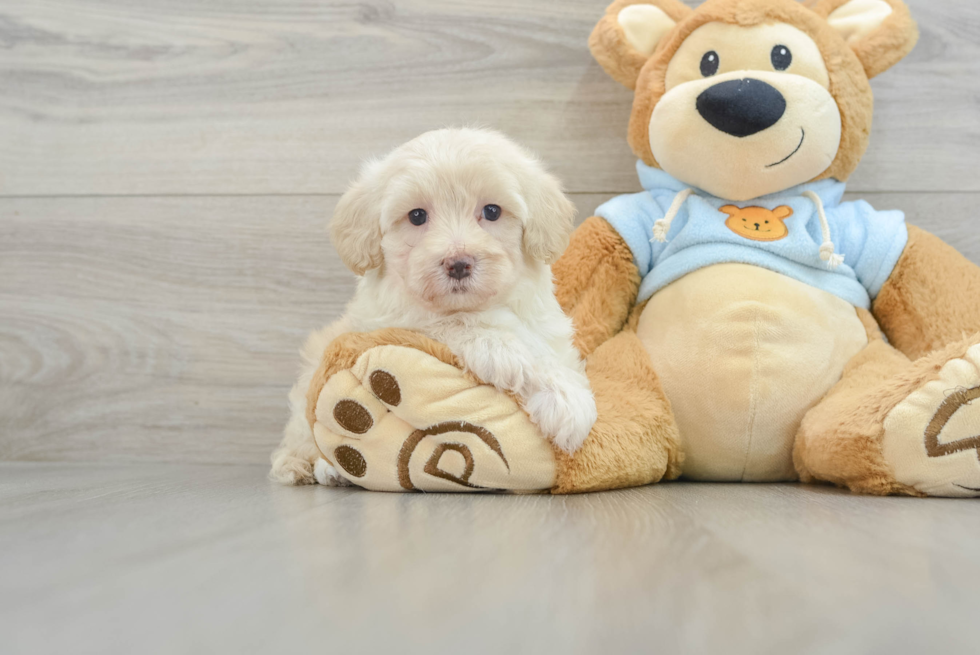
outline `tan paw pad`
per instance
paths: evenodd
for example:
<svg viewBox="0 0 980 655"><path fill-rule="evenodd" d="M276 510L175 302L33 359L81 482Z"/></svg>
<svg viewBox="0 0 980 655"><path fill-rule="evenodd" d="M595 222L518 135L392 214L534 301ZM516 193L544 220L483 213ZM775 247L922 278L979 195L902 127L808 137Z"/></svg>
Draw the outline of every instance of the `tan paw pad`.
<svg viewBox="0 0 980 655"><path fill-rule="evenodd" d="M963 358L951 360L941 370L938 379L928 383L913 393L890 412L884 423L883 455L891 467L898 482L932 496L961 497L980 497L980 344L970 348Z"/></svg>
<svg viewBox="0 0 980 655"><path fill-rule="evenodd" d="M553 450L513 399L489 386L475 383L459 370L415 349L397 346L380 346L364 352L351 369L334 374L320 392L315 412L314 437L322 453L346 479L367 489L387 491L462 491L495 490L534 491L549 489L554 484L555 466Z"/></svg>

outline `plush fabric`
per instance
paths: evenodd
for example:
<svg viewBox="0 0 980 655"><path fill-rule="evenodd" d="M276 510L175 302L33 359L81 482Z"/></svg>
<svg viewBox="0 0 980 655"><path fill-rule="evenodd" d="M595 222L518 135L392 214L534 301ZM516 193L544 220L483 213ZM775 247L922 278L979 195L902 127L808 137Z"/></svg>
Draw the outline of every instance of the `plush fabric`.
<svg viewBox="0 0 980 655"><path fill-rule="evenodd" d="M677 21L678 25L657 48L651 57L645 58L625 42L621 27L609 16L627 2L610 5L606 17L596 27L590 40L590 47L595 58L614 79L637 92L629 127L628 140L635 154L649 166L658 166L650 147L647 131L653 109L666 91L665 82L667 67L684 40L699 27L714 22L748 27L776 21L793 25L812 37L827 61L834 63L830 70L831 92L841 112L843 130L840 148L833 164L817 178L832 178L845 181L856 168L867 147L873 111L873 99L868 79L882 72L899 61L913 48L919 34L903 3L892 1L892 6L900 7L889 19L887 36L876 36L856 51L843 40L826 21L826 16L847 0L835 0L818 5L812 10L796 2L784 0L709 0L693 11L668 10L667 3L655 2Z"/></svg>
<svg viewBox="0 0 980 655"><path fill-rule="evenodd" d="M908 243L893 273L883 286L873 306L873 313L895 347L910 357L918 358L951 342L960 340L980 328L980 270L953 248L936 237L914 226L910 226Z"/></svg>
<svg viewBox="0 0 980 655"><path fill-rule="evenodd" d="M642 55L650 56L663 36L676 26L676 22L660 8L652 5L642 4L634 4L623 8L616 17L616 21L622 29L628 42Z"/></svg>
<svg viewBox="0 0 980 655"><path fill-rule="evenodd" d="M667 399L657 376L636 334L630 331L623 331L600 346L587 360L587 373L595 393L599 418L583 447L573 457L557 450L558 470L554 493L577 493L642 485L678 477L683 459L678 444L677 428Z"/></svg>
<svg viewBox="0 0 980 655"><path fill-rule="evenodd" d="M867 333L851 304L831 294L764 268L742 264L722 264L703 268L676 281L654 295L640 319L637 332L672 404L684 456L683 475L690 479L716 481L783 481L797 479L792 458L794 439L803 416L839 381L846 363L868 344Z"/></svg>
<svg viewBox="0 0 980 655"><path fill-rule="evenodd" d="M597 217L590 217L572 235L568 249L553 267L556 283L556 296L563 310L572 318L576 330L575 345L584 356L588 356L599 346L621 330L635 303L640 278L629 248L606 221Z"/></svg>
<svg viewBox="0 0 980 655"><path fill-rule="evenodd" d="M864 68L868 78L874 78L898 63L910 53L917 42L919 34L917 26L906 4L898 0L880 0L891 8L892 12L882 25L866 37L847 43ZM812 6L812 11L819 16L830 18L833 13L841 9L850 0L823 0Z"/></svg>
<svg viewBox="0 0 980 655"><path fill-rule="evenodd" d="M572 458L543 438L511 396L501 393L466 373L443 345L411 332L393 329L343 335L329 346L309 392L309 420L320 454L352 484L379 491L550 491L563 494L640 485L678 476L681 457L669 404L636 335L625 331L601 345L587 360L587 368L601 416L585 446Z"/></svg>
<svg viewBox="0 0 980 655"><path fill-rule="evenodd" d="M599 22L590 36L589 46L594 56L611 77L628 88L633 89L641 70L647 62L648 54L638 52L625 38L625 34L619 20L619 13L626 7L643 4L651 5L660 9L676 23L688 17L693 11L679 0L618 0L607 8L605 15Z"/></svg>
<svg viewBox="0 0 980 655"><path fill-rule="evenodd" d="M810 483L822 481L848 487L857 492L878 495L896 494L923 495L896 481L881 452L882 427L887 411L903 396L911 391L907 382L895 382L887 388L882 386L883 381L896 379L910 364L908 359L880 339L870 343L868 347L850 361L841 379L820 403L804 416L794 447L794 460L801 481Z"/></svg>
<svg viewBox="0 0 980 655"><path fill-rule="evenodd" d="M658 165L676 178L716 196L738 201L775 193L821 175L840 151L844 119L831 92L830 74L817 44L803 31L786 23L765 23L749 27L715 22L700 26L682 43L665 70L664 93L658 100L647 127L649 148ZM773 51L778 50L784 58L785 71L777 69Z"/></svg>
<svg viewBox="0 0 980 655"><path fill-rule="evenodd" d="M317 401L326 382L337 373L352 368L359 357L369 348L380 345L397 345L416 349L443 363L458 367L458 361L445 345L426 338L417 333L399 329L389 329L366 334L360 333L347 333L333 341L325 351L321 359L321 363L313 377L307 395L307 420L311 426L316 422L316 413Z"/></svg>
<svg viewBox="0 0 980 655"><path fill-rule="evenodd" d="M397 329L342 337L329 346L309 390L309 420L322 453L350 482L375 489L465 491L480 489L574 493L653 483L682 476L705 480L794 480L841 485L858 493L980 497L980 335L980 270L934 236L906 225L900 212L876 212L866 202L842 203L843 185L867 147L873 105L869 79L904 58L918 38L915 24L900 0L708 0L694 10L675 0L616 0L599 21L589 41L594 56L612 77L636 92L627 138L638 157L643 192L615 198L579 227L553 269L559 303L573 321L598 408L598 419L581 449L569 456L541 439L514 399L462 371L447 347ZM795 125L804 118L818 120L823 147L840 127L839 143L820 173L805 173L820 157L810 152L797 168L770 171L784 162L747 156L784 147L780 119ZM693 83L676 125L697 126L686 145L697 156L654 160L652 147L684 148L664 136L665 123L650 120L667 92ZM686 178L705 175L709 185L738 168L721 186L732 192L713 197ZM812 99L831 97L838 116L807 116ZM714 45L744 69L728 70ZM777 191L759 198L749 190L774 186ZM709 142L695 138L714 129ZM795 86L780 76L798 76Z"/></svg>
<svg viewBox="0 0 980 655"><path fill-rule="evenodd" d="M980 417L980 406L974 402L980 397L980 339L975 335L947 350L944 355L953 354L953 358L945 357L937 361L928 359L914 368L926 368L930 381L920 385L899 402L886 416L883 424L882 455L889 464L897 482L931 496L971 497L980 492L980 435L976 430ZM935 365L941 365L939 372L933 375Z"/></svg>
<svg viewBox="0 0 980 655"><path fill-rule="evenodd" d="M946 395L957 389L973 389L980 386L980 369L978 365L980 333L913 361L880 339L873 341L847 365L841 380L820 404L813 408L803 420L794 450L794 459L803 482L828 481L860 493L913 495L976 496L980 485L980 460L976 441L946 456L930 456L925 443L925 429L938 412ZM980 419L975 410L963 413L963 421L975 436ZM909 432L909 424L916 422L925 427Z"/></svg>
<svg viewBox="0 0 980 655"><path fill-rule="evenodd" d="M743 203L739 207L788 212L783 220L771 215L760 218L787 228L778 239L758 239L759 230L734 231L726 219L726 206L735 214L738 210L728 200L700 194L691 195L673 221L665 242L656 241L653 232L654 224L663 217L685 185L663 172L639 162L637 166L644 192L616 197L598 208L596 214L606 219L620 234L629 246L642 279L637 299L643 301L673 282L692 272L713 264L736 262L751 264L775 271L833 294L856 306L869 308L902 254L908 238L903 213L898 211L876 211L865 201L841 203L845 184L830 180L823 180ZM836 251L844 256L844 263L832 271L819 255L823 239L817 209L812 199L802 196L805 191L813 191L821 198Z"/></svg>
<svg viewBox="0 0 980 655"><path fill-rule="evenodd" d="M473 379L458 368L411 346L383 344L383 335L375 335L378 344L362 351L351 367L334 372L326 381L313 405L315 417L311 427L318 447L325 458L349 481L372 491L447 491L480 490L541 491L554 486L555 460L552 449L515 400Z"/></svg>
<svg viewBox="0 0 980 655"><path fill-rule="evenodd" d="M864 203L839 205L822 193L834 249L845 256L839 279L854 282L853 293L836 292L856 307L856 322L811 299L803 308L785 298L769 306L773 290L789 283L752 284L753 274L737 274L721 263L733 255L671 271L668 267L683 245L694 251L707 247L714 236L699 228L699 209L711 230L733 242L753 235L732 222L753 215L779 223L773 236L754 240L755 250L769 254L771 245L784 245L804 204L789 202L801 189L779 192L767 203L705 200L702 193L682 203L663 244L650 239L681 191L719 170L727 173L739 167L737 142L721 138L713 152L703 153L703 169L688 170L682 158L667 162L688 177L684 183L640 165L641 174L658 182L644 184L645 192L615 199L599 210L630 246L643 281L627 325L635 325L674 406L688 476L711 479L751 479L751 469L775 477L791 475L766 446L785 453L794 425L799 425L794 444L795 473L805 482L828 481L865 493L921 495L978 495L977 454L971 435L980 432L980 419L971 404L980 394L975 333L980 327L980 270L933 236L905 227L898 214L879 215ZM867 144L873 104L868 80L901 60L914 46L918 33L906 7L896 0L823 0L805 5L779 0L710 0L692 11L671 16L677 23L647 57L612 20L623 5L613 4L597 26L589 45L597 59L616 80L637 91L627 139L646 167L660 167L651 148L698 139L699 120L714 121L713 115L690 113L670 122L650 120L668 90L672 62L691 35L707 26L725 25L759 29L730 32L730 39L763 38L773 24L789 24L813 38L826 63L827 85L840 113L840 142L834 160L810 182L837 190L857 165ZM825 290L824 282L808 274L796 275L761 259L748 262ZM845 346L834 356L817 357L812 348L828 337ZM807 223L809 254L819 249L823 236L813 223ZM828 373L814 386L792 378L815 368ZM743 126L724 116L722 131L741 137ZM782 343L795 344L782 364L773 352ZM766 317L753 344L751 318ZM746 199L737 179L723 186ZM719 64L714 56L702 73L710 77ZM750 73L745 76L776 81L770 72ZM729 32L712 27L711 38L729 38ZM696 87L700 89L728 80L723 76ZM766 399L752 383L774 394ZM822 271L816 258L806 269ZM767 147L753 135L752 148ZM797 302L816 292L793 294ZM751 368L761 362L762 376ZM874 299L873 316L865 310ZM810 78L821 83L820 70Z"/></svg>

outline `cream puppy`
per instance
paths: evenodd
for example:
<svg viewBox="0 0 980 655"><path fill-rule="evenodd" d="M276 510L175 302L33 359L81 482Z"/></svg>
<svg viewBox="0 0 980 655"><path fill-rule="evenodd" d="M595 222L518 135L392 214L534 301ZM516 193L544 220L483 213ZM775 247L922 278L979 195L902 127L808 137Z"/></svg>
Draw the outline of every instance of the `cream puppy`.
<svg viewBox="0 0 980 655"><path fill-rule="evenodd" d="M338 203L331 224L332 241L344 262L361 280L343 318L311 335L303 350L303 372L290 395L292 415L279 448L272 455L272 477L286 484L342 484L342 478L320 459L306 417L306 392L325 347L341 333L395 327L413 329L447 345L466 367L482 380L519 396L534 423L562 449L570 453L581 447L596 418L595 403L579 353L572 344L573 327L555 299L550 265L563 252L571 232L574 207L563 194L559 182L528 152L494 131L472 129L444 129L426 133L367 165Z"/></svg>

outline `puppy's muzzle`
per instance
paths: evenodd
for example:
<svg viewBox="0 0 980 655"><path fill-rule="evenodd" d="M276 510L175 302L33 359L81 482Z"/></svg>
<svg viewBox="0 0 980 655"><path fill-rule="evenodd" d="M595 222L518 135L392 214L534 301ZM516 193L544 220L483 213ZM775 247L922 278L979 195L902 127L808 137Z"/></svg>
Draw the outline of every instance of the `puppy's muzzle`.
<svg viewBox="0 0 980 655"><path fill-rule="evenodd" d="M457 280L461 280L470 276L472 271L473 259L468 258L462 258L447 260L444 265L447 275L451 278Z"/></svg>

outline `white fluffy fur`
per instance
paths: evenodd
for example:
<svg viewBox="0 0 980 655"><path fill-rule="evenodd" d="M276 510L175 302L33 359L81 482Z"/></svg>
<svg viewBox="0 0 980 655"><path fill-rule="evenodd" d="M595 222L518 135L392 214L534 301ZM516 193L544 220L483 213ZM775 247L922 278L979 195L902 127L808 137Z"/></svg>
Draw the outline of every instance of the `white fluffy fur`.
<svg viewBox="0 0 980 655"><path fill-rule="evenodd" d="M595 402L578 352L572 344L573 327L555 299L550 264L563 252L570 234L574 209L557 182L529 153L496 132L471 129L442 129L424 134L378 161L370 162L338 204L330 226L334 242L343 261L362 278L343 318L311 335L303 349L303 372L290 394L291 416L280 447L272 455L272 477L286 484L343 484L343 479L320 459L306 417L306 392L325 347L341 333L395 327L413 329L447 345L469 370L486 382L519 395L533 421L564 451L573 452L581 446L596 418ZM471 275L459 281L449 277L445 264L460 258L472 264ZM428 220L422 227L410 224L407 213L416 208L426 209ZM502 216L493 222L482 218L482 208L490 203L502 207Z"/></svg>

